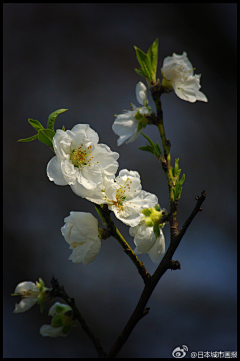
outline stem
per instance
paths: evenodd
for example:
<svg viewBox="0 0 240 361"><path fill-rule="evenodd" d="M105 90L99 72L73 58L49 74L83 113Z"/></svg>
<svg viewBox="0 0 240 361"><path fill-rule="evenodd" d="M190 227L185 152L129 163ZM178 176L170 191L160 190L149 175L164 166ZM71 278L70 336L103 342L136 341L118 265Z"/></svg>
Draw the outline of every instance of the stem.
<svg viewBox="0 0 240 361"><path fill-rule="evenodd" d="M152 96L156 106L157 113L157 117L155 121L155 124L158 128L160 134L165 160L163 168L166 174L167 178L169 192L170 212L170 228L171 240L178 233L177 212L177 202L179 201L174 201L173 184L173 177L171 163L171 158L170 149L171 145L169 140L167 139L163 123L163 115L160 97L163 91L158 82L156 85L151 88Z"/></svg>
<svg viewBox="0 0 240 361"><path fill-rule="evenodd" d="M148 313L150 308L146 308L147 303L151 295L159 281L166 271L169 269L175 270L176 269L180 269L180 263L177 261L173 261L172 258L180 242L188 227L197 213L202 210L201 205L206 197L205 191L202 190L201 197L196 197L197 203L194 209L182 228L178 235L173 238L162 260L154 273L151 277L149 282L145 286L138 303L126 325L118 338L109 353L106 357L109 358L113 358L116 356L127 340L132 331L138 322Z"/></svg>
<svg viewBox="0 0 240 361"><path fill-rule="evenodd" d="M65 293L64 287L59 285L58 280L53 277L51 281L53 288L50 293L52 297L59 297L63 299L72 309L73 310L74 318L79 321L83 329L90 338L91 339L98 354L99 359L100 358L105 358L107 354L103 348L102 347L98 338L96 338L89 326L87 324L85 320L77 307L74 299L69 297L66 292Z"/></svg>
<svg viewBox="0 0 240 361"><path fill-rule="evenodd" d="M146 283L138 303L129 320L107 356L107 358L114 358L127 340L132 331L141 318L142 318L149 312L149 308L146 308L147 303L153 291L161 278L168 269L176 270L181 268L179 261L173 261L172 258L185 232L197 213L202 210L201 205L205 199L206 195L203 190L200 197L196 196L197 203L194 209L178 233L177 214L177 200L174 200L173 185L173 177L171 163L170 146L171 146L169 141L166 137L163 122L163 117L160 98L163 91L158 81L151 89L153 99L156 105L157 113L157 117L152 124L154 124L158 127L162 142L165 160L160 162L162 162L163 168L166 173L168 183L170 207L170 230L171 242L162 260L154 273L150 278L148 283Z"/></svg>
<svg viewBox="0 0 240 361"><path fill-rule="evenodd" d="M149 282L150 276L150 275L145 268L144 264L140 261L129 245L121 234L120 232L110 217L110 212L107 207L107 205L99 206L101 205L96 205L95 208L101 219L103 223L108 229L109 230L111 235L120 243L123 248L125 252L130 258L133 262L137 268L139 273L142 277L145 283Z"/></svg>

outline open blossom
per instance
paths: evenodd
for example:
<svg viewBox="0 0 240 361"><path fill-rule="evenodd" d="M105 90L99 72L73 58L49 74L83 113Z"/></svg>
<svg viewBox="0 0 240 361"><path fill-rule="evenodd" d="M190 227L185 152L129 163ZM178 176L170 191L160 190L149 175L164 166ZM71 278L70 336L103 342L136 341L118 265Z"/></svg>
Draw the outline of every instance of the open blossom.
<svg viewBox="0 0 240 361"><path fill-rule="evenodd" d="M21 299L20 303L15 305L14 313L20 313L24 312L28 310L34 305L38 302L38 297L40 294L40 292L36 284L30 281L26 281L18 284L15 290L13 295L17 295L21 296L22 299Z"/></svg>
<svg viewBox="0 0 240 361"><path fill-rule="evenodd" d="M45 287L44 281L40 278L39 277L39 282L34 283L30 281L27 281L19 283L15 289L14 294L11 295L14 296L21 296L22 299L21 299L20 303L15 305L14 313L20 313L24 312L28 310L34 305L37 303L41 306L40 307L41 312L43 311L44 307L44 303L48 297L49 295L49 288Z"/></svg>
<svg viewBox="0 0 240 361"><path fill-rule="evenodd" d="M114 179L113 178L105 179L102 190L87 199L95 203L100 204L108 204L108 208L116 214L114 215L124 223L130 226L134 226L138 225L142 218L142 209L152 207L154 207L158 202L156 195L147 192L142 190L141 182L139 173L135 171L129 171L125 169L120 171L118 176Z"/></svg>
<svg viewBox="0 0 240 361"><path fill-rule="evenodd" d="M70 130L65 131L61 130L57 130L53 138L53 145L56 155L49 161L47 168L47 174L50 180L59 185L70 185L73 191L78 195L84 197L92 195L98 185L102 183L103 179L103 176L115 175L118 167L118 163L117 161L119 154L115 152L112 152L108 146L103 144L98 144L99 138L97 133L87 124L78 124Z"/></svg>
<svg viewBox="0 0 240 361"><path fill-rule="evenodd" d="M47 336L52 337L56 337L61 336L66 337L71 328L76 322L77 321L72 318L72 309L70 306L56 302L50 309L48 315L53 317L51 323L51 325L45 325L41 326L40 330L40 334L45 337Z"/></svg>
<svg viewBox="0 0 240 361"><path fill-rule="evenodd" d="M99 252L101 247L101 242L99 237L98 226L98 221L92 214L83 212L70 212L70 215L64 219L65 225L61 229L62 234L67 242L70 246L69 248L73 250L69 258L74 263L79 263L83 262L84 266L90 263L95 259Z"/></svg>
<svg viewBox="0 0 240 361"><path fill-rule="evenodd" d="M148 253L151 260L155 263L159 263L162 256L165 251L165 240L163 232L159 226L159 230L160 234L157 238L152 227L146 227L145 221L141 221L138 225L134 227L130 227L129 231L130 235L134 237L134 242L136 246L135 251L134 249L135 254L143 254Z"/></svg>
<svg viewBox="0 0 240 361"><path fill-rule="evenodd" d="M140 136L142 127L146 126L147 122L145 116L149 116L152 112L150 107L147 106L148 102L147 95L147 89L145 85L141 82L139 82L136 87L136 97L139 103L144 106L137 108L135 105L131 104L131 110L125 111L117 116L112 126L113 132L120 137L117 139L117 145L119 146L126 142L126 144L130 143L136 140Z"/></svg>
<svg viewBox="0 0 240 361"><path fill-rule="evenodd" d="M193 73L194 69L193 69L192 65L188 59L186 52L181 55L176 55L174 52L172 56L169 56L164 59L163 66L161 70L163 78L163 82L162 85L167 88L173 88L178 97L182 99L190 102L194 102L198 100L207 102L208 101L206 97L199 89L201 88L200 83L200 79L201 75L194 75Z"/></svg>

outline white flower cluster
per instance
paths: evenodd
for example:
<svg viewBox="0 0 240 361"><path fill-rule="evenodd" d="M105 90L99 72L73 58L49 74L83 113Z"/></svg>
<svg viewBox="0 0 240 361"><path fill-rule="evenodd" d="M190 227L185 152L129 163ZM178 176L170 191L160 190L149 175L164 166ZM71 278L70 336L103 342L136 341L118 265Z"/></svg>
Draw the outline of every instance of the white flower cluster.
<svg viewBox="0 0 240 361"><path fill-rule="evenodd" d="M138 172L124 169L120 171L118 176L115 175L118 167L117 161L119 154L111 151L110 148L103 144L98 144L99 139L97 133L86 124L78 124L69 131L57 130L53 140L53 146L56 154L49 162L47 168L47 174L50 180L59 185L69 185L76 194L87 199L96 204L107 204L109 209L114 212L115 216L130 227L137 227L143 219L142 209L153 207L159 202L155 195L142 190L140 176ZM70 215L64 219L65 224L61 229L62 233L72 252L69 258L74 263L82 262L85 266L90 263L95 259L101 248L101 232L99 232L98 223L97 219L91 214L83 212L70 212ZM143 104L147 106L146 89L141 82L136 89L138 89L137 98ZM146 246L147 252L153 247L153 243L148 234L150 230L146 229L146 242L150 244Z"/></svg>

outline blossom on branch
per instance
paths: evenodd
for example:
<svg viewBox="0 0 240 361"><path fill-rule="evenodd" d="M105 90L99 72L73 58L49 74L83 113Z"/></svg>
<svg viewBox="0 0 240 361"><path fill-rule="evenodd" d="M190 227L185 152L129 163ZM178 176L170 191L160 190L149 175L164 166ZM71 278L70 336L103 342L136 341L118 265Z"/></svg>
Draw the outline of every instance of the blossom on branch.
<svg viewBox="0 0 240 361"><path fill-rule="evenodd" d="M172 56L165 57L161 71L163 77L162 86L166 89L173 89L177 96L182 99L190 102L194 102L198 100L206 102L208 101L206 97L199 89L201 88L200 83L200 79L201 75L194 75L193 72L194 70L191 63L188 59L186 51L181 55L176 55L174 52Z"/></svg>
<svg viewBox="0 0 240 361"><path fill-rule="evenodd" d="M19 304L15 304L15 308L13 312L16 313L20 313L24 312L28 310L37 303L41 304L40 305L41 311L43 311L44 306L44 302L48 296L49 290L44 284L43 280L39 278L39 282L34 283L30 281L26 281L19 283L15 289L14 294L11 295L14 296L21 296L21 300Z"/></svg>
<svg viewBox="0 0 240 361"><path fill-rule="evenodd" d="M99 138L97 133L87 124L78 124L70 130L65 131L61 130L57 130L53 138L53 146L56 154L49 162L47 168L47 174L50 180L59 185L70 185L73 191L78 195L82 197L91 196L96 189L103 181L103 176L108 176L115 175L118 168L118 162L119 154L115 152L112 152L108 146L103 144L98 144Z"/></svg>
<svg viewBox="0 0 240 361"><path fill-rule="evenodd" d="M38 302L38 296L40 293L38 288L36 284L30 281L26 281L18 284L15 290L13 295L20 295L22 298L20 302L20 303L15 305L14 313L19 313L24 312L28 310L34 305Z"/></svg>
<svg viewBox="0 0 240 361"><path fill-rule="evenodd" d="M142 209L146 208L153 207L158 203L158 199L156 195L147 192L142 190L141 182L139 173L135 171L129 171L126 169L120 171L118 176L115 179L111 178L106 178L103 184L102 189L91 197L87 197L88 200L98 204L108 204L108 208L116 214L114 215L124 223L130 226L134 226L138 225L142 218Z"/></svg>
<svg viewBox="0 0 240 361"><path fill-rule="evenodd" d="M147 89L145 85L141 82L139 82L136 87L136 97L139 103L144 106L138 108L134 105L130 103L131 107L131 110L123 111L123 114L119 114L113 124L112 127L114 133L119 136L117 141L117 145L119 146L126 142L126 144L130 143L134 141L139 137L141 133L141 129L145 127L147 123L146 116L150 116L152 112L150 106L146 105L148 104L147 93Z"/></svg>
<svg viewBox="0 0 240 361"><path fill-rule="evenodd" d="M50 309L48 314L49 316L53 316L51 323L51 325L45 325L41 326L40 330L40 334L45 337L47 336L52 337L56 337L61 336L66 337L71 328L76 322L77 321L73 319L73 314L72 309L70 306L56 302Z"/></svg>
<svg viewBox="0 0 240 361"><path fill-rule="evenodd" d="M84 266L92 262L97 256L100 250L101 246L101 242L99 237L98 222L96 218L92 214L83 212L70 212L70 215L64 219L65 225L61 229L62 234L67 242L70 246L69 248L73 250L69 258L73 263L83 263Z"/></svg>
<svg viewBox="0 0 240 361"><path fill-rule="evenodd" d="M165 251L165 240L163 232L159 226L159 235L157 238L152 226L151 228L147 226L144 220L134 227L130 227L129 232L132 237L134 237L134 242L136 246L134 250L134 254L143 254L148 253L151 260L155 263L159 263L160 260Z"/></svg>

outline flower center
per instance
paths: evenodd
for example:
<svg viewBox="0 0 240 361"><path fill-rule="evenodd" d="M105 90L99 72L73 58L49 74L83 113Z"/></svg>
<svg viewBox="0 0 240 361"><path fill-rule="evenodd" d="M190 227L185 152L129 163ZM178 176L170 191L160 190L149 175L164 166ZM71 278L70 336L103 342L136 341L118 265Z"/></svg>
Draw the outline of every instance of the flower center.
<svg viewBox="0 0 240 361"><path fill-rule="evenodd" d="M91 156L91 150L92 146L87 147L87 148L83 146L83 144L81 144L81 146L76 149L73 149L73 150L70 156L70 160L71 160L73 165L81 170L85 167L83 166L91 166L91 161L93 158L93 156Z"/></svg>
<svg viewBox="0 0 240 361"><path fill-rule="evenodd" d="M130 183L132 183L133 182L128 180L130 179L128 177L127 179L121 187L117 190L116 195L116 201L112 200L109 202L111 202L110 205L114 205L117 209L118 210L117 213L119 213L119 211L123 211L124 209L123 203L127 197L126 192L130 192Z"/></svg>
<svg viewBox="0 0 240 361"><path fill-rule="evenodd" d="M37 290L32 290L28 289L30 290L23 290L21 294L21 295L22 300L23 298L34 297L38 297L39 293L39 291Z"/></svg>

